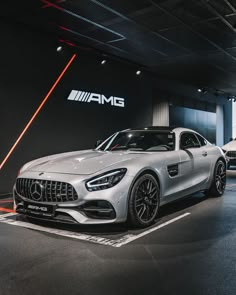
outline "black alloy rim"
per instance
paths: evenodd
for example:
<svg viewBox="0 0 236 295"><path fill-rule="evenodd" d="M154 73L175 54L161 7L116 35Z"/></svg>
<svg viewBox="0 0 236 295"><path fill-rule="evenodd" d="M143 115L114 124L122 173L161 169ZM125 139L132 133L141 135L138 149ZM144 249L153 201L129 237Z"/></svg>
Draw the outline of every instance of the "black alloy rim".
<svg viewBox="0 0 236 295"><path fill-rule="evenodd" d="M216 173L216 187L219 193L223 193L225 189L226 183L226 172L225 165L222 163L220 163L217 168Z"/></svg>
<svg viewBox="0 0 236 295"><path fill-rule="evenodd" d="M139 219L143 222L147 222L151 221L156 214L157 213L158 205L159 188L156 183L152 180L148 178L148 179L143 180L139 185L136 191L135 206L136 212Z"/></svg>

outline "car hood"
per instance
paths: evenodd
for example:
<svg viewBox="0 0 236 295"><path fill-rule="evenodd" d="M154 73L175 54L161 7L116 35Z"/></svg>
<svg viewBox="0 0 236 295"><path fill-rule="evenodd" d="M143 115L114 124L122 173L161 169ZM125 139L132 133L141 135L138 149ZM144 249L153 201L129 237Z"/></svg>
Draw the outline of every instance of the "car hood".
<svg viewBox="0 0 236 295"><path fill-rule="evenodd" d="M30 171L39 172L44 172L59 173L70 174L87 175L92 174L115 165L119 163L121 168L125 167L125 163L136 158L143 156L143 153L131 152L107 152L88 150L90 151L74 152L68 153L51 156L34 161L26 170Z"/></svg>
<svg viewBox="0 0 236 295"><path fill-rule="evenodd" d="M236 151L236 140L234 140L230 142L223 146L222 145L222 149L226 150L227 151Z"/></svg>

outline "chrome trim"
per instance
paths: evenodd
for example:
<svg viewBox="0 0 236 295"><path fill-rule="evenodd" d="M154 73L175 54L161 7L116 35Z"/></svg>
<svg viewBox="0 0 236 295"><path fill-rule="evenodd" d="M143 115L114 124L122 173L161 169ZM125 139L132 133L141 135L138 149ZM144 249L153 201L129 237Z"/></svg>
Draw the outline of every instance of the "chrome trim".
<svg viewBox="0 0 236 295"><path fill-rule="evenodd" d="M64 182L48 180L43 180L24 178L18 178L16 182L16 190L17 194L18 194L24 198L30 200L35 201L30 191L31 185L36 182L45 188L44 189L42 195L42 197L36 202L44 202L61 203L74 201L78 200L78 195L75 190L73 186L71 184Z"/></svg>

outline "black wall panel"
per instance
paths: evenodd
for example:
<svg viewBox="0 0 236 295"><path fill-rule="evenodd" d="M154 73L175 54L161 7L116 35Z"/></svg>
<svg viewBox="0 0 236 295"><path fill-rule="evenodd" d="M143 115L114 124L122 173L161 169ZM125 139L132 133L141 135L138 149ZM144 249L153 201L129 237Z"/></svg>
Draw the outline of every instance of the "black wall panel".
<svg viewBox="0 0 236 295"><path fill-rule="evenodd" d="M152 96L148 78L144 75L139 77L135 75L135 68L111 61L101 67L99 57L91 53L85 53L78 50L76 58L55 90L49 98L47 102L5 165L0 172L0 193L10 192L18 169L26 162L45 155L93 147L95 141L108 135L118 130L135 126L142 126L151 125L152 119ZM1 46L0 67L0 122L1 126L0 133L0 163L5 156L52 85L72 55L73 50L66 50L61 53L56 53L56 46L48 36L42 36L36 32L31 32L23 27L3 24L0 28L0 32L5 41ZM67 97L72 89L104 94L108 97L112 95L125 98L125 108L97 104L68 101Z"/></svg>
<svg viewBox="0 0 236 295"><path fill-rule="evenodd" d="M200 133L201 134L212 143L216 143L216 113L203 111L202 110L198 110L187 108L182 107L170 106L170 125L179 127L183 127L192 129Z"/></svg>

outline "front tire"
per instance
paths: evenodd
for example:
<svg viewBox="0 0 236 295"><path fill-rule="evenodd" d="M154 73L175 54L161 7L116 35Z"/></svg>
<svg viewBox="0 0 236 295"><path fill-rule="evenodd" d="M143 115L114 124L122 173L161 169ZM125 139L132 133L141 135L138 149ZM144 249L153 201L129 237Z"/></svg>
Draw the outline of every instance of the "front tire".
<svg viewBox="0 0 236 295"><path fill-rule="evenodd" d="M137 179L133 186L130 194L128 210L128 215L129 213L128 219L132 226L143 228L151 225L154 221L158 212L160 200L160 187L155 177L150 174L144 174Z"/></svg>
<svg viewBox="0 0 236 295"><path fill-rule="evenodd" d="M210 188L207 192L207 195L215 197L219 197L223 195L225 190L226 184L226 163L221 160L218 160L215 166L213 178L212 183Z"/></svg>

